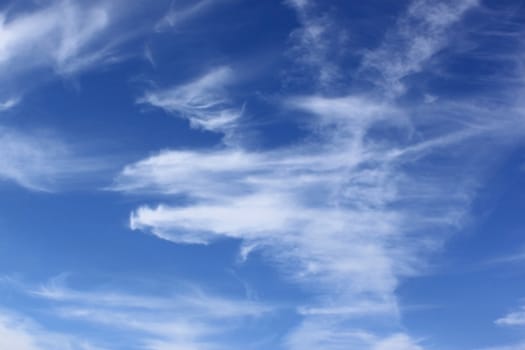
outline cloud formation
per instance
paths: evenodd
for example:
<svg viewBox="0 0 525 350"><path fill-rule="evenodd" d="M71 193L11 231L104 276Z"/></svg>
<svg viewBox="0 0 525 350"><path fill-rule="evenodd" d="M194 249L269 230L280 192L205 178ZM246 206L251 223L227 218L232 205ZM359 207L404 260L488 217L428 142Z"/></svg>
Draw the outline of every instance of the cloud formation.
<svg viewBox="0 0 525 350"><path fill-rule="evenodd" d="M469 0L448 2L413 1L405 14L387 34L382 44L364 55L360 71L374 86L358 94L343 91L336 95L322 93L339 69L333 69L328 52L333 48L322 39L331 24L328 17L319 20L310 9L316 3L298 0L288 2L299 13L301 25L292 35L300 53L297 62L318 71L319 87L317 92L307 95L294 93L282 96L279 107L288 113L301 116L310 132L308 138L290 146L267 150L253 150L225 143L212 150L166 150L126 166L115 180L114 189L122 192L163 195L163 202L156 205L142 205L130 214L130 227L179 244L210 244L221 239L234 239L242 242L240 257L246 260L255 251L275 264L289 279L302 285L311 294L311 301L296 307L301 321L283 340L284 347L293 350L327 349L334 350L352 348L376 350L388 349L421 350L424 342L410 336L401 325L402 311L397 300L397 289L404 278L424 273L429 259L442 245L448 237L468 221L468 211L492 154L522 135L523 129L514 125L524 116L519 108L486 106L476 102L432 97L419 102L400 100L408 89L407 77L424 71L426 66L447 44L447 34L477 2ZM200 77L186 85L145 95L142 101L187 118L195 126L227 135L237 122L237 117L224 119L222 112L232 110L224 86L232 77L219 70Z"/></svg>
<svg viewBox="0 0 525 350"><path fill-rule="evenodd" d="M462 27L462 18L479 4L474 0L443 1L413 0L377 47L354 53L362 59L354 81L337 84L351 75L338 62L348 42L347 32L321 3L313 0L290 0L283 2L297 14L298 25L286 38L291 47L287 51L303 80L315 83L290 89L283 87L262 103L273 104L268 109L297 122L307 136L285 146L255 148L231 141L240 128L246 106L236 100L232 91L240 80L232 65L210 67L188 81L147 89L135 102L186 120L192 128L224 137L220 143L209 149L163 149L126 165L114 178L113 191L148 197L149 202L141 202L129 213L129 226L175 244L212 246L221 239L239 242L239 260L244 263L255 257L276 267L287 280L301 287L307 296L292 304L294 322L277 341L283 349L296 350L423 350L429 341L403 328L403 309L398 300L398 289L406 278L426 273L428 265L449 236L469 223L469 208L495 154L524 136L523 107L507 96L491 106L483 96L451 99L428 90L411 96L411 77L424 73L450 42L450 33ZM275 313L274 307L245 298L225 298L194 287L160 295L105 288L72 289L59 279L25 292L28 298L44 303L49 319L59 320L102 332L112 332L122 348L193 350L264 348L263 344L237 336ZM127 2L57 0L36 2L22 12L15 7L0 14L0 114L12 110L23 100L23 85L34 85L33 74L69 77L119 60L118 49L128 36L119 26ZM83 157L76 147L51 134L16 130L0 125L0 179L36 191L53 191L108 167L104 157ZM29 350L113 348L95 334L87 343L81 336L48 329L29 318L5 311L0 318L0 348ZM155 24L150 18L150 35L165 36L161 33L207 11L218 2L201 0L180 7L178 2ZM500 326L525 326L525 312L522 308L495 321ZM156 67L153 39L142 45L141 55ZM202 67L210 64L201 57L191 57L186 60ZM520 255L499 262L519 261Z"/></svg>
<svg viewBox="0 0 525 350"><path fill-rule="evenodd" d="M33 11L24 13L3 13L1 17L0 34L2 40L0 46L0 70L5 73L21 72L40 67L51 67L58 73L67 74L99 64L110 57L109 43L100 41L101 34L111 26L111 19L110 6L101 2L93 2L88 7L80 2L64 1L53 1L50 5L37 8Z"/></svg>
<svg viewBox="0 0 525 350"><path fill-rule="evenodd" d="M53 191L79 180L84 179L94 174L108 169L108 162L102 158L85 156L81 155L75 147L59 140L56 135L44 132L23 133L14 129L0 126L0 164L0 180L15 182L19 185L28 189L40 191Z"/></svg>
<svg viewBox="0 0 525 350"><path fill-rule="evenodd" d="M396 96L405 92L405 87L402 80L408 76L419 72L423 69L423 65L437 53L447 46L447 36L449 32L460 20L467 11L474 8L478 4L477 0L442 1L438 2L426 0L418 0L412 2L409 6L406 14L399 19L395 28L387 33L385 40L379 48L371 51L365 55L361 69L371 71L375 77L373 81L384 89L388 95Z"/></svg>
<svg viewBox="0 0 525 350"><path fill-rule="evenodd" d="M101 288L90 290L72 289L66 285L64 276L60 276L36 288L23 285L11 279L7 282L16 287L14 291L24 294L42 305L49 318L66 321L71 324L83 324L80 333L76 327L69 336L58 331L46 330L27 317L17 316L4 312L0 318L0 344L8 348L26 350L79 349L83 350L128 348L150 350L173 349L211 350L244 347L242 340L237 340L230 335L237 331L250 329L250 324L273 313L274 307L252 300L229 299L207 293L195 286L180 286L162 295L124 292L118 289ZM113 335L111 344L102 336L97 335L110 331ZM82 332L85 326L95 329L95 334Z"/></svg>
<svg viewBox="0 0 525 350"><path fill-rule="evenodd" d="M0 15L0 100L18 101L26 94L51 78L70 79L88 71L99 70L122 60L125 55L121 50L124 43L135 37L142 29L129 27L127 19L139 4L130 5L119 0L110 2L98 1L53 0L51 1L35 2L30 6L22 9L18 6L7 7Z"/></svg>
<svg viewBox="0 0 525 350"><path fill-rule="evenodd" d="M219 67L208 72L195 80L183 85L170 88L147 92L138 102L148 104L174 114L180 117L188 119L193 127L200 128L205 130L229 134L242 114L242 108L237 108L233 107L226 90L228 86L232 84L234 77L232 70L228 67Z"/></svg>
<svg viewBox="0 0 525 350"><path fill-rule="evenodd" d="M495 324L502 326L525 326L525 307L522 307L520 310L512 312L500 318L495 321Z"/></svg>
<svg viewBox="0 0 525 350"><path fill-rule="evenodd" d="M315 83L322 87L327 87L340 79L341 71L337 64L337 60L344 50L340 49L346 46L348 39L348 35L342 28L337 26L331 17L329 12L323 12L318 9L317 2L309 0L290 0L286 2L291 8L295 10L300 26L290 34L290 39L292 46L289 53L294 60L299 63L295 68L301 67L306 70L308 74L299 74L304 79L305 76L313 79Z"/></svg>
<svg viewBox="0 0 525 350"><path fill-rule="evenodd" d="M320 141L284 149L254 152L237 148L214 151L166 151L126 167L117 179L115 189L127 192L149 192L175 195L189 198L189 204L163 204L155 207L143 206L132 213L130 223L131 228L146 230L164 239L178 243L207 244L224 236L242 240L247 250L261 249L280 265L292 278L322 291L324 286L331 297L303 310L303 315L312 322L332 317L357 318L379 313L395 319L398 311L395 293L400 278L420 273L426 256L438 247L444 237L442 231L459 227L475 186L466 162L457 169L466 176L450 179L439 174L439 162L434 166L427 163L428 158L452 149L459 153L466 141L489 134L494 130L468 128L456 134L447 134L419 142L402 137L394 143L391 138L386 142L371 135L373 127L387 127L406 135L406 115L395 108L357 97L333 99L314 96L289 99L288 105L314 115L318 129L325 130L318 136ZM429 169L421 174L408 172L417 163Z"/></svg>
<svg viewBox="0 0 525 350"><path fill-rule="evenodd" d="M200 0L194 2L190 5L183 7L175 6L176 2L172 2L170 8L164 16L159 20L155 26L155 30L159 32L164 31L182 24L187 21L201 14L221 2L222 1Z"/></svg>
<svg viewBox="0 0 525 350"><path fill-rule="evenodd" d="M4 309L0 318L0 347L4 349L31 350L50 350L54 349L75 350L105 350L100 347L96 347L83 339L68 335L54 332L45 329L30 319L10 312Z"/></svg>
<svg viewBox="0 0 525 350"><path fill-rule="evenodd" d="M3 112L9 110L13 108L20 102L20 98L16 97L13 97L0 102L0 112Z"/></svg>

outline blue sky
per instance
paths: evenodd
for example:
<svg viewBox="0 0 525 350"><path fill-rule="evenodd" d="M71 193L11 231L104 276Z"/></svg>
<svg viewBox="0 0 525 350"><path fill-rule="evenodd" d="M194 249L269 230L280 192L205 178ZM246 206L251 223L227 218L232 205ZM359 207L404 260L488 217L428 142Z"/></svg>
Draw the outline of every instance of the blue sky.
<svg viewBox="0 0 525 350"><path fill-rule="evenodd" d="M258 349L297 350L525 350L525 221L525 90L524 3L519 0L413 0L409 1L233 0L127 1L19 0L0 3L0 348L23 350L79 349L184 350Z"/></svg>

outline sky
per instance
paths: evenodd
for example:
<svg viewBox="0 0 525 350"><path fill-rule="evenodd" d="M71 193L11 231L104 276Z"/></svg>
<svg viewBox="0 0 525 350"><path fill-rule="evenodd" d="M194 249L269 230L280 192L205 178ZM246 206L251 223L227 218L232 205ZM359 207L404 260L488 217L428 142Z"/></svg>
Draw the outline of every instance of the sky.
<svg viewBox="0 0 525 350"><path fill-rule="evenodd" d="M22 350L485 350L525 350L525 41L525 3L520 0L136 0L0 0L0 348Z"/></svg>

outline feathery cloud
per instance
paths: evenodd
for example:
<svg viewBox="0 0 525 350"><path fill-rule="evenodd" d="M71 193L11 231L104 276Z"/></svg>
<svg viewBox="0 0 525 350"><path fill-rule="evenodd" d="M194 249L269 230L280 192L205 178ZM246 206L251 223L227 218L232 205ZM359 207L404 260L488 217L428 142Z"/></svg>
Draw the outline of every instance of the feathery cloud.
<svg viewBox="0 0 525 350"><path fill-rule="evenodd" d="M244 327L244 321L257 320L274 312L274 307L258 302L244 299L232 299L211 295L194 286L185 287L183 291L161 295L135 294L107 288L98 290L84 291L68 288L62 275L37 288L25 288L23 291L33 298L45 302L47 312L54 317L76 322L86 323L103 330L109 330L116 335L122 335L121 342L123 347L131 345L140 349L152 350L161 349L197 349L201 350L224 349L242 345L226 335ZM95 336L92 342L104 343Z"/></svg>
<svg viewBox="0 0 525 350"><path fill-rule="evenodd" d="M33 190L44 191L53 191L73 182L101 171L107 170L108 164L104 159L79 155L74 147L58 140L55 135L43 133L23 133L13 129L0 126L0 162L2 166L0 170L0 180L12 181L23 187Z"/></svg>
<svg viewBox="0 0 525 350"><path fill-rule="evenodd" d="M318 85L324 87L334 83L339 77L341 73L340 69L336 63L336 58L341 55L341 49L347 40L347 35L345 31L333 23L333 20L328 12L320 12L316 7L316 2L308 0L291 0L286 2L296 13L301 27L294 30L290 35L292 46L290 50L290 54L295 61L299 63L299 67L306 68L310 74L305 75L313 78Z"/></svg>
<svg viewBox="0 0 525 350"><path fill-rule="evenodd" d="M138 100L139 103L146 103L182 117L188 119L193 127L200 128L210 131L221 132L227 134L234 126L238 119L242 114L242 108L233 108L225 89L232 83L234 78L232 70L228 67L219 67L209 72L193 81L186 84L168 89L147 92L143 97Z"/></svg>
<svg viewBox="0 0 525 350"><path fill-rule="evenodd" d="M428 257L438 250L449 235L465 224L469 207L488 164L485 157L523 133L523 129L513 126L523 115L512 107L500 109L476 105L468 101L452 102L442 99L418 106L395 101L405 90L403 79L424 69L425 63L446 45L446 34L476 2L467 1L435 3L415 1L378 49L368 52L363 60L362 71L378 73L374 83L382 88L380 93L374 88L358 95L343 92L335 96L324 96L321 90L311 95L283 97L281 106L289 112L303 114L310 128L310 138L291 146L270 150L248 150L238 145L224 145L214 150L186 151L168 150L126 166L116 178L114 189L122 192L172 195L156 206L143 205L131 213L129 226L179 244L209 244L219 239L236 239L242 242L241 256L244 261L251 252L258 251L275 264L292 280L304 286L314 298L309 304L297 306L302 320L283 342L288 349L346 349L350 347L374 350L390 349L421 350L422 345L401 330L396 290L403 278L424 273ZM209 92L206 76L185 86L143 100L172 112L185 113L190 121L216 119L217 111L191 107L194 98L197 106L220 106L226 95ZM303 27L297 32L303 47L310 48L303 65L330 68L323 45L324 25L308 18L311 1L289 1L303 17ZM358 324L378 315L389 325L362 330ZM226 134L229 127L203 128ZM321 81L330 81L330 74L321 73Z"/></svg>
<svg viewBox="0 0 525 350"><path fill-rule="evenodd" d="M30 319L13 313L5 309L1 311L0 322L0 347L4 349L29 350L51 350L55 349L74 350L105 350L94 345L88 342L83 339L68 335L50 331L43 328Z"/></svg>
<svg viewBox="0 0 525 350"><path fill-rule="evenodd" d="M220 1L203 0L199 0L185 7L175 7L173 1L168 12L157 23L154 30L161 32L174 27L203 13L219 3Z"/></svg>
<svg viewBox="0 0 525 350"><path fill-rule="evenodd" d="M0 102L0 112L3 112L11 109L15 107L20 102L20 98L18 97L13 97Z"/></svg>
<svg viewBox="0 0 525 350"><path fill-rule="evenodd" d="M361 69L370 71L376 75L374 82L384 89L388 95L395 96L404 93L405 87L402 80L409 75L420 72L426 62L447 45L447 34L452 27L457 24L464 14L478 4L477 0L442 1L436 2L425 0L417 0L410 4L406 14L398 20L396 28L389 32L380 47L367 53L364 58Z"/></svg>
<svg viewBox="0 0 525 350"><path fill-rule="evenodd" d="M503 317L500 318L495 321L495 324L502 326L525 326L525 306L518 311L515 311L508 314Z"/></svg>
<svg viewBox="0 0 525 350"><path fill-rule="evenodd" d="M0 28L0 37L2 38L0 46L0 71L10 73L27 71L35 68L48 66L53 68L59 73L71 73L98 64L108 57L109 52L106 43L100 41L100 35L111 26L110 6L100 2L94 2L89 6L85 6L79 2L63 0L53 2L49 5L24 13L3 13Z"/></svg>
<svg viewBox="0 0 525 350"><path fill-rule="evenodd" d="M455 163L461 175L452 180L442 176L439 162L432 166L426 161L430 157L455 149L458 155L465 143L469 144L472 138L489 135L493 130L487 127L455 134L446 134L418 142L410 139L406 121L408 114L398 108L355 97L334 100L314 96L291 99L287 106L301 109L315 116L320 141L272 151L251 151L235 148L213 151L166 151L126 167L116 180L115 189L126 192L150 192L185 196L191 201L183 204L163 204L155 207L143 206L132 213L130 223L131 228L149 231L160 238L179 243L207 244L223 237L239 239L252 249L261 249L292 278L329 295L329 299L302 309L304 320L318 326L317 320L321 314L329 320L337 316L349 320L377 313L396 319L398 310L395 294L400 278L420 273L426 256L439 247L445 236L441 232L459 227L467 209L475 184L468 169L468 162ZM397 141L379 139L371 132L377 127L398 130L400 137ZM429 170L420 174L410 171L417 164ZM324 337L326 348L340 349Z"/></svg>

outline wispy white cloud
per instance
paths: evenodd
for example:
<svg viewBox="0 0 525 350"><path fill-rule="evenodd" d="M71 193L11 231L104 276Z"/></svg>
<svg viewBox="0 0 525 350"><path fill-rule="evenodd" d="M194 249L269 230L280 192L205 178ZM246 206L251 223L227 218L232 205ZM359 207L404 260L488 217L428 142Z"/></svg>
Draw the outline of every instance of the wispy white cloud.
<svg viewBox="0 0 525 350"><path fill-rule="evenodd" d="M290 38L292 43L292 47L290 53L293 59L300 63L300 67L306 67L314 72L314 74L308 74L309 77L315 77L315 81L321 86L326 86L335 82L338 78L341 72L336 62L336 56L341 54L341 48L344 47L348 38L346 33L342 28L335 25L332 18L328 12L320 12L317 8L315 1L307 0L291 0L285 2L294 9L297 14L300 26L291 33Z"/></svg>
<svg viewBox="0 0 525 350"><path fill-rule="evenodd" d="M195 80L183 85L161 90L147 92L143 97L138 100L139 103L146 103L189 120L192 126L206 130L220 132L228 134L235 125L242 113L242 108L234 107L229 99L227 91L227 87L233 83L234 79L234 75L232 69L228 67L219 67L208 72Z"/></svg>
<svg viewBox="0 0 525 350"><path fill-rule="evenodd" d="M384 89L353 95L343 92L336 96L318 94L284 97L281 106L291 113L302 113L311 129L311 137L292 146L270 150L248 150L238 145L224 144L214 150L186 151L168 150L126 166L115 180L114 189L122 192L170 195L161 204L141 206L131 213L129 225L175 243L208 245L218 239L230 238L242 241L241 259L249 258L250 252L258 251L275 264L292 280L302 284L312 296L312 301L297 308L302 320L283 342L288 349L399 349L421 350L422 343L400 330L400 311L395 292L403 278L424 273L429 256L438 250L449 235L466 223L470 204L490 162L486 156L498 150L510 136L522 135L523 129L514 127L522 113L512 108L494 109L466 101L428 100L422 107L398 103L393 99L404 91L404 78L423 69L427 61L446 45L446 32L477 2L467 0L452 3L415 1L378 49L368 52L363 61L363 70L378 73L373 81ZM172 112L187 114L188 119L206 120L216 115L215 107L228 100L225 92L209 91L208 75L185 86L146 97L142 100ZM323 73L323 68L330 68L323 39L326 27L309 12L314 3L304 0L289 1L303 18L296 40L308 51L303 57L303 65L321 68L320 81L330 81L333 70ZM236 122L235 117L224 127L201 127L224 134ZM379 315L383 321L382 327L359 328L361 324L372 325Z"/></svg>
<svg viewBox="0 0 525 350"><path fill-rule="evenodd" d="M250 252L258 251L311 293L313 301L296 306L301 323L285 337L284 345L291 350L327 349L422 350L421 342L399 330L400 309L395 292L403 278L423 273L428 256L437 251L449 232L462 225L483 169L472 156L495 152L494 144L479 145L472 140L500 138L515 119L516 111L452 107L428 94L425 109L393 103L389 97L398 96L406 87L403 79L424 69L424 64L446 45L446 33L476 1L438 2L416 0L379 48L366 54L362 67L385 94L324 96L319 94L285 97L281 106L289 112L307 116L312 138L293 146L271 150L249 150L226 142L215 150L167 150L126 166L116 178L113 189L129 193L164 194L165 203L141 206L130 214L130 228L145 231L171 242L186 244L208 244L223 238L242 240L241 257L248 260ZM80 321L111 330L129 332L143 349L167 349L202 350L232 347L217 340L247 319L265 316L271 309L253 301L224 299L195 290L163 297L125 293L118 291L79 291L55 282L30 291L32 296L54 302L53 315L66 319ZM54 69L57 74L68 75L104 64L114 57L113 44L99 39L112 28L114 10L107 2L83 3L60 1L31 12L4 16L0 22L0 73L18 74L45 67ZM0 128L0 178L37 190L51 190L70 178L97 168L98 162L77 157L67 144L46 137ZM235 82L235 74L230 67L218 67L187 83L170 88L147 91L138 101L187 119L193 127L230 136L237 127L244 109L234 104L227 89ZM313 0L289 0L289 4L297 11L302 26L292 33L293 55L304 66L316 70L315 76L321 86L334 82L341 70L331 59L334 32L338 41L345 41L344 31L335 27L328 15L316 15ZM28 350L79 348L69 337L56 336L23 319L11 316L0 319L0 347ZM213 1L201 0L186 8L170 11L156 27L160 31L206 10ZM495 321L500 325L525 325L525 313L521 309ZM379 316L388 326L385 333L355 325ZM8 99L0 104L0 111L14 107L19 99ZM153 55L147 47L144 55L154 65ZM494 123L494 115L505 115ZM439 118L450 117L445 124Z"/></svg>
<svg viewBox="0 0 525 350"><path fill-rule="evenodd" d="M18 97L14 97L10 98L0 102L0 112L3 112L11 109L15 107L19 103L21 99Z"/></svg>
<svg viewBox="0 0 525 350"><path fill-rule="evenodd" d="M115 189L127 192L154 192L184 196L190 199L189 204L165 204L153 207L143 206L132 213L130 221L131 228L146 230L164 239L179 243L197 243L206 244L222 237L241 239L250 250L261 248L288 273L290 277L312 287L325 296L316 304L299 308L306 321L320 326L316 321L320 316L348 320L380 314L395 320L398 314L395 292L401 277L421 273L426 256L439 247L445 236L442 232L460 226L476 184L468 169L468 163L456 164L458 176L453 181L439 173L439 164L432 166L427 163L428 157L455 149L456 154L470 154L461 148L471 140L491 133L493 129L465 127L462 133L440 135L424 141L411 140L407 112L394 107L358 97L335 99L314 96L289 99L287 105L314 114L320 141L284 149L256 152L235 148L212 151L166 151L126 167L116 180ZM395 130L401 135L399 139L378 139L371 131L378 127ZM420 175L406 170L419 164L429 169ZM337 349L343 347L324 338L326 348Z"/></svg>
<svg viewBox="0 0 525 350"><path fill-rule="evenodd" d="M424 349L415 342L408 336L404 334L400 333L399 334L395 334L384 339L378 340L373 346L373 350L422 350Z"/></svg>
<svg viewBox="0 0 525 350"><path fill-rule="evenodd" d="M350 349L391 350L424 350L420 345L409 336L403 333L395 333L384 336L378 336L361 329L357 327L353 328L343 322L339 323L332 319L320 318L310 319L289 334L286 340L286 347L292 350L312 350L322 348L337 350Z"/></svg>
<svg viewBox="0 0 525 350"><path fill-rule="evenodd" d="M0 346L7 349L34 350L38 349L34 339L33 333L28 331L26 326L22 320L18 319L10 318L4 316L0 318Z"/></svg>
<svg viewBox="0 0 525 350"><path fill-rule="evenodd" d="M194 314L206 313L209 317L220 318L251 316L255 317L272 311L271 307L248 300L231 300L210 295L195 286L185 287L185 292L163 297L157 297L136 295L109 290L89 291L80 291L67 287L64 278L61 276L38 288L29 290L30 294L37 297L60 302L88 306L96 306L100 307L158 311L163 310L167 312L181 311L183 309L192 309Z"/></svg>
<svg viewBox="0 0 525 350"><path fill-rule="evenodd" d="M144 57L150 64L154 69L156 67L156 63L155 58L152 51L150 46L148 45L147 44L144 48Z"/></svg>
<svg viewBox="0 0 525 350"><path fill-rule="evenodd" d="M517 252L519 253L510 254L493 258L489 259L482 264L484 265L491 266L495 265L512 264L517 264L525 262L525 252Z"/></svg>
<svg viewBox="0 0 525 350"><path fill-rule="evenodd" d="M523 306L520 310L512 312L500 318L495 321L495 324L502 326L525 326L525 306Z"/></svg>
<svg viewBox="0 0 525 350"><path fill-rule="evenodd" d="M21 13L3 13L0 28L0 37L2 38L0 46L0 71L7 72L29 70L41 66L50 66L60 73L70 73L100 63L108 55L106 43L100 43L100 36L111 24L110 6L100 2L95 2L88 6L75 2L65 0L52 2L49 6L35 9L31 12Z"/></svg>
<svg viewBox="0 0 525 350"><path fill-rule="evenodd" d="M458 23L464 14L478 4L477 0L439 1L417 0L410 4L406 14L398 20L396 27L388 33L384 41L379 48L368 52L364 57L361 69L375 73L374 82L385 89L389 95L395 96L404 92L405 87L402 81L407 76L422 71L424 64L447 45L448 40L447 35L452 26Z"/></svg>
<svg viewBox="0 0 525 350"><path fill-rule="evenodd" d="M177 2L172 2L170 8L166 14L157 23L155 27L156 31L163 31L181 24L186 21L191 19L205 12L222 1L216 1L208 0L200 0L198 1L191 2L191 4L184 7L176 6Z"/></svg>
<svg viewBox="0 0 525 350"><path fill-rule="evenodd" d="M56 135L43 132L25 133L0 126L0 164L0 180L11 181L29 189L43 191L53 191L79 180L108 169L108 163L104 159L81 155L73 146L59 140Z"/></svg>
<svg viewBox="0 0 525 350"><path fill-rule="evenodd" d="M0 311L0 347L4 349L29 350L51 350L55 349L74 350L103 350L103 348L95 346L81 338L54 332L45 329L30 319L13 313L5 309Z"/></svg>
<svg viewBox="0 0 525 350"><path fill-rule="evenodd" d="M479 349L476 350L524 350L525 348L525 343L515 343L517 344L505 345L490 347Z"/></svg>
<svg viewBox="0 0 525 350"><path fill-rule="evenodd" d="M163 296L142 294L136 294L108 289L87 291L74 290L66 286L64 280L61 276L38 288L27 290L30 296L53 302L47 309L50 315L73 321L88 323L97 327L125 335L128 343L142 349L154 350L159 349L227 349L233 346L241 346L234 340L225 340L222 336L243 328L243 321L258 319L274 311L273 307L249 300L224 298L208 294L195 287L187 287L175 293L167 293Z"/></svg>
<svg viewBox="0 0 525 350"><path fill-rule="evenodd" d="M21 10L14 6L0 13L0 97L21 96L51 77L72 78L83 72L102 68L121 60L125 53L119 51L123 43L136 36L139 30L126 28L126 19L136 5L130 6L119 0L110 2L96 1L54 0L36 3Z"/></svg>
<svg viewBox="0 0 525 350"><path fill-rule="evenodd" d="M9 110L21 103L24 93L40 84L40 72L45 78L51 75L69 77L86 70L97 69L107 63L114 61L118 55L115 49L125 39L133 35L121 32L119 25L128 10L123 10L121 2L53 0L42 2L37 2L21 9L15 6L9 7L0 14L0 113ZM52 191L99 171L106 168L106 162L100 158L81 156L75 147L62 141L55 135L43 132L22 131L0 125L0 180L8 180L30 189Z"/></svg>

